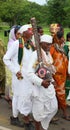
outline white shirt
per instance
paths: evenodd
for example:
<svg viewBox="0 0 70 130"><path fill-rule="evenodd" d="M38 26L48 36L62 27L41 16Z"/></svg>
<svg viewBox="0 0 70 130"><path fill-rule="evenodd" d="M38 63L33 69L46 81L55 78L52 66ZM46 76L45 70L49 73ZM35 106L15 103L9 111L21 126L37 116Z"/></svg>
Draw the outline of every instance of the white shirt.
<svg viewBox="0 0 70 130"><path fill-rule="evenodd" d="M55 90L53 84L49 83L51 84L47 87L49 88L43 88L45 87L41 86L43 79L39 78L35 73L35 68L33 66L37 60L37 54L35 50L32 54L31 60L28 68L28 74L27 75L30 80L34 85L33 97L34 96L38 98L38 99L44 102L49 99L47 98L51 98L50 99L54 97L55 95Z"/></svg>
<svg viewBox="0 0 70 130"><path fill-rule="evenodd" d="M30 59L30 58L32 51L31 49L26 49L24 46L23 52L22 67L21 71L23 78L22 80L18 80L16 76L16 74L19 70L20 72L20 65L18 63L18 54L19 42L17 39L11 46L6 53L3 58L3 60L5 64L6 66L7 64L7 66L11 71L13 75L12 78L12 84L13 94L18 95L16 96L23 94L25 95L27 92L27 90L30 94L31 90L30 83L27 78L27 69Z"/></svg>

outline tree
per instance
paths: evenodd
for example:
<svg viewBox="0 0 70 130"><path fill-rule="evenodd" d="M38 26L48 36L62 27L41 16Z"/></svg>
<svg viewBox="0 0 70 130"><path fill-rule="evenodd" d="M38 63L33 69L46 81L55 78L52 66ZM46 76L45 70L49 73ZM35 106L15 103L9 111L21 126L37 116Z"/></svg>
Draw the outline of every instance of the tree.
<svg viewBox="0 0 70 130"><path fill-rule="evenodd" d="M0 20L4 22L8 22L10 26L15 25L13 24L18 24L22 25L27 23L29 22L31 17L36 17L37 21L38 24L43 25L48 25L52 23L60 23L65 26L70 26L70 0L46 0L46 4L42 6L38 4L37 4L34 2L30 2L27 0L0 0Z"/></svg>
<svg viewBox="0 0 70 130"><path fill-rule="evenodd" d="M26 0L5 0L7 1L2 2L2 7L1 5L2 9L1 7L2 12L1 15L2 20L7 22L11 25L12 25L17 23L17 19L19 19L18 16L18 14L22 15L20 13L22 9L23 11L23 9L26 4Z"/></svg>
<svg viewBox="0 0 70 130"><path fill-rule="evenodd" d="M42 23L45 17L43 19L43 9L44 7L37 4L33 2L30 2L26 0L5 0L7 1L2 1L2 6L1 11L2 9L1 19L4 21L8 22L10 25L11 26L15 24L21 24L21 25L29 22L31 17L36 17L39 23Z"/></svg>
<svg viewBox="0 0 70 130"><path fill-rule="evenodd" d="M66 13L65 22L65 26L70 27L70 0L66 0L65 4L64 9Z"/></svg>
<svg viewBox="0 0 70 130"><path fill-rule="evenodd" d="M65 9L64 11L65 1L67 0L61 0L63 1L59 0L49 0L47 4L48 6L48 22L51 23L62 23L63 24L64 19L65 21L66 14Z"/></svg>

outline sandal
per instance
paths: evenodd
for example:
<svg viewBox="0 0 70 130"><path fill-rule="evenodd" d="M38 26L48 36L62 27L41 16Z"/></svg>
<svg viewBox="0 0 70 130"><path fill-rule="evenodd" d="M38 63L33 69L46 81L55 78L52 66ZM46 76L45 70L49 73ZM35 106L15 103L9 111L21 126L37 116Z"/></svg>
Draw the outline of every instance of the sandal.
<svg viewBox="0 0 70 130"><path fill-rule="evenodd" d="M28 123L24 123L25 130L35 130L35 129L34 125L30 122Z"/></svg>
<svg viewBox="0 0 70 130"><path fill-rule="evenodd" d="M59 120L59 118L58 117L54 117L53 116L52 121L54 121L54 122Z"/></svg>
<svg viewBox="0 0 70 130"><path fill-rule="evenodd" d="M70 116L63 116L62 118L68 121L70 121Z"/></svg>
<svg viewBox="0 0 70 130"><path fill-rule="evenodd" d="M53 124L57 124L57 123L59 119L58 117L53 117L50 123Z"/></svg>

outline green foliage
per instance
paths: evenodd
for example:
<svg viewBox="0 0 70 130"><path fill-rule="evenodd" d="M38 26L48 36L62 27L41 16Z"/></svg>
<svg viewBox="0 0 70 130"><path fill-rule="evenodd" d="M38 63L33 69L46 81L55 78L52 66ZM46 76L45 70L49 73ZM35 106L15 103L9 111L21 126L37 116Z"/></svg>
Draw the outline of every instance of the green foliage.
<svg viewBox="0 0 70 130"><path fill-rule="evenodd" d="M53 23L59 23L65 26L66 27L70 27L70 0L49 0L47 4L48 10L48 24Z"/></svg>
<svg viewBox="0 0 70 130"><path fill-rule="evenodd" d="M49 0L48 3L48 12L49 16L48 14L48 19L50 23L63 23L64 19L65 21L66 14L64 10L65 2L65 0L60 1L62 0Z"/></svg>
<svg viewBox="0 0 70 130"><path fill-rule="evenodd" d="M18 14L20 14L21 15L21 13L20 13L21 12L26 4L26 1L25 0L22 1L22 0L7 0L8 1L2 2L2 8L1 9L2 10L2 13L1 16L3 21L5 21L8 22L10 25L16 24L17 23L17 19L19 19ZM23 4L24 3L24 4ZM3 10L2 9L3 9Z"/></svg>
<svg viewBox="0 0 70 130"><path fill-rule="evenodd" d="M4 0L6 1L1 1L1 9L0 7L1 12L2 12L0 16L2 20L3 21L8 22L10 26L14 25L15 24L21 24L21 25L29 22L31 17L36 17L37 20L39 24L41 24L45 23L47 13L46 12L46 6L41 6L33 2L30 2L26 0Z"/></svg>
<svg viewBox="0 0 70 130"><path fill-rule="evenodd" d="M3 30L0 31L0 39L2 39L4 43L5 49L7 49L8 37L9 36L5 37L4 35L4 31L10 27L8 26L4 28L3 26ZM46 34L50 34L49 27L45 26L42 26L44 30L45 35ZM64 28L64 36L66 39L66 35L69 31L70 33L70 29L68 28Z"/></svg>
<svg viewBox="0 0 70 130"><path fill-rule="evenodd" d="M46 0L46 4L42 6L37 4L34 2L30 2L27 0L0 0L0 21L7 22L9 22L7 23L11 26L17 24L21 24L19 25L25 24L29 22L30 22L30 18L32 17L36 17L37 21L38 24L41 25L46 26L52 23L61 23L62 25L70 27L70 0Z"/></svg>
<svg viewBox="0 0 70 130"><path fill-rule="evenodd" d="M30 22L31 17L36 17L37 23L37 25L39 25L43 27L44 29L44 33L49 34L50 34L49 29L49 24L54 23L59 23L63 25L63 27L69 27L64 29L64 35L66 38L66 33L69 32L70 32L70 27L69 29L70 25L70 0L46 0L46 4L42 6L37 4L34 2L30 2L27 0L0 0L0 38L2 38L4 42L5 46L6 47L7 47L8 37L9 36L5 37L4 35L4 31L8 29L13 25L18 24L22 25L27 23ZM2 23L6 22L5 23L5 24ZM6 24L7 22L8 24L8 25Z"/></svg>
<svg viewBox="0 0 70 130"><path fill-rule="evenodd" d="M65 21L65 25L66 23L69 28L70 26L70 0L66 0L65 4L64 9L66 13Z"/></svg>

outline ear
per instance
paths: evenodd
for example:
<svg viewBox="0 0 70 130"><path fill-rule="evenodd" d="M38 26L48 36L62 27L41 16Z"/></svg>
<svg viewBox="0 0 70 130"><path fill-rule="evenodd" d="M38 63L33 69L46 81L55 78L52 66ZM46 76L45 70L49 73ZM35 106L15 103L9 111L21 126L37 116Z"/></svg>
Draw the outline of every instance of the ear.
<svg viewBox="0 0 70 130"><path fill-rule="evenodd" d="M23 32L23 36L25 37L26 36L26 32L27 31Z"/></svg>

